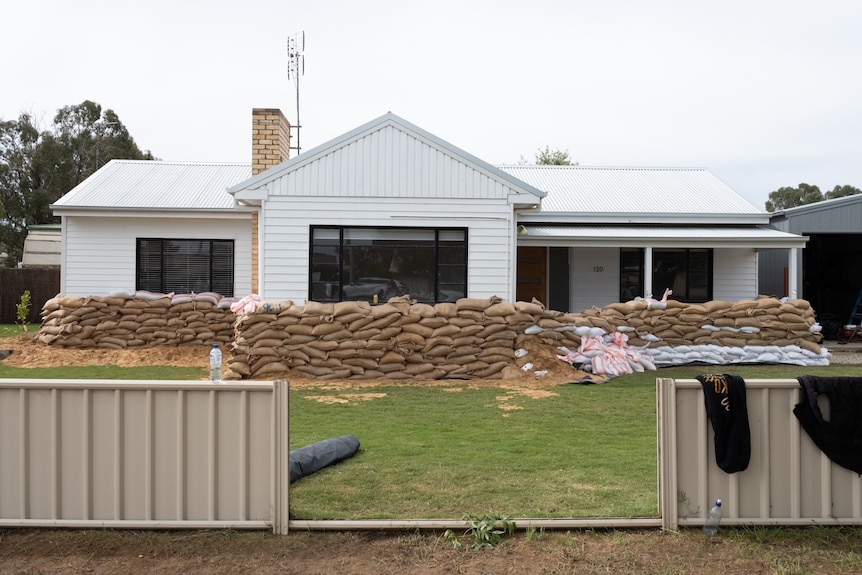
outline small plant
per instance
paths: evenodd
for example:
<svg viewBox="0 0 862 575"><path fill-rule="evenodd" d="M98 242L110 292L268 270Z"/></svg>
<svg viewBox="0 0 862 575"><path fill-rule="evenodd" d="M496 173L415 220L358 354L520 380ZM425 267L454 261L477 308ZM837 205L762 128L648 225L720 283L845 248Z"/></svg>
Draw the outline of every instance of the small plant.
<svg viewBox="0 0 862 575"><path fill-rule="evenodd" d="M544 527L537 527L533 525L528 525L525 532L526 538L528 540L537 540L544 536L545 532Z"/></svg>
<svg viewBox="0 0 862 575"><path fill-rule="evenodd" d="M466 534L473 538L473 549L487 549L495 547L503 542L505 535L514 535L516 524L507 518L494 513L488 513L481 517L464 515L463 519L468 522L468 528Z"/></svg>
<svg viewBox="0 0 862 575"><path fill-rule="evenodd" d="M22 332L26 332L31 302L30 290L25 290L21 295L19 303L16 304L16 313L17 321L21 327Z"/></svg>
<svg viewBox="0 0 862 575"><path fill-rule="evenodd" d="M446 541L453 549L459 549L462 545L458 537L451 529L447 529L443 534L443 537Z"/></svg>

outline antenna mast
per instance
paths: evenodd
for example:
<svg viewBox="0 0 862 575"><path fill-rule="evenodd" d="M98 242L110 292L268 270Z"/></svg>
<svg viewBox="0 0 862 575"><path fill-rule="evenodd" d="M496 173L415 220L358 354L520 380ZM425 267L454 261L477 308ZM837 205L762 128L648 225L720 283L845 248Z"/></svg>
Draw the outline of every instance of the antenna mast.
<svg viewBox="0 0 862 575"><path fill-rule="evenodd" d="M299 96L300 76L304 75L304 61L305 39L304 31L289 36L287 42L288 64L288 79L293 79L295 84L296 92L296 125L290 127L296 129L296 146L291 146L290 149L295 150L299 154L301 150L300 141L300 100Z"/></svg>

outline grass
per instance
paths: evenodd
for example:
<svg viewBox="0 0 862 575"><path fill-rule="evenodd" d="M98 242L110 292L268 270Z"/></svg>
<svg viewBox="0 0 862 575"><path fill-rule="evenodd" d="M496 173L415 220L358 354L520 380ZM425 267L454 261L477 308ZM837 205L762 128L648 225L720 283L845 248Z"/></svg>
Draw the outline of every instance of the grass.
<svg viewBox="0 0 862 575"><path fill-rule="evenodd" d="M61 379L95 379L100 380L117 379L140 380L199 380L207 373L204 368L167 366L148 366L120 367L113 365L66 366L31 368L23 368L10 366L0 363L0 378Z"/></svg>
<svg viewBox="0 0 862 575"><path fill-rule="evenodd" d="M21 325L15 324L0 324L0 338L6 338L20 335L22 333L36 334L41 326L40 324L27 324L27 332L22 331Z"/></svg>
<svg viewBox="0 0 862 575"><path fill-rule="evenodd" d="M393 386L373 388L375 394L386 394L363 402L327 387L291 391L291 448L295 448L331 437L352 433L362 442L357 456L298 481L291 489L291 509L295 517L306 519L340 519L449 518L493 512L510 517L649 517L657 515L655 381L657 377L691 378L716 368L679 367L621 377L599 386L567 385L548 388L554 395L534 399L496 388L467 388ZM795 366L757 365L720 368L749 379L794 378L809 371L821 375L847 375L847 366L836 365L802 370Z"/></svg>
<svg viewBox="0 0 862 575"><path fill-rule="evenodd" d="M492 511L520 517L654 516L657 512L656 484L644 486L643 477L655 477L654 382L629 385L554 387L554 396L533 399L493 388L453 390L449 388L396 386L373 389L384 397L344 404L320 402L339 395L339 391L295 390L291 393L291 448L296 448L328 437L353 434L362 442L359 455L341 465L332 466L295 484L291 496L293 515L305 518L426 518L459 517L465 513L480 515Z"/></svg>

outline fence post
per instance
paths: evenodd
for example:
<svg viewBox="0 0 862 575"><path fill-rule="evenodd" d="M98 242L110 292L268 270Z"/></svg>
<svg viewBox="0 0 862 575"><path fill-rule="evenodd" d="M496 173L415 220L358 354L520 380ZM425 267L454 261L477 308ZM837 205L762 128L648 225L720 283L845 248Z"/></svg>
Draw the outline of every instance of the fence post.
<svg viewBox="0 0 862 575"><path fill-rule="evenodd" d="M675 380L671 378L656 378L657 416L658 487L659 512L662 520L662 529L674 531L678 530L677 465L676 432L676 391Z"/></svg>
<svg viewBox="0 0 862 575"><path fill-rule="evenodd" d="M273 440L271 498L273 510L273 533L279 535L288 534L289 511L289 380L275 380L273 384Z"/></svg>

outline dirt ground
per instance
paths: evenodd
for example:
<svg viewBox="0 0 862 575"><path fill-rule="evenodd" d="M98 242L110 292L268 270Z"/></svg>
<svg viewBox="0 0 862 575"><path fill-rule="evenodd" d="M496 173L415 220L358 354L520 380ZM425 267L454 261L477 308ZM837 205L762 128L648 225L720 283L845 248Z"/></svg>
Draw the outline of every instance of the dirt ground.
<svg viewBox="0 0 862 575"><path fill-rule="evenodd" d="M629 574L748 575L828 573L834 575L862 573L862 535L858 529L846 528L773 529L753 528L721 532L711 540L694 528L671 533L655 530L602 530L518 532L493 549L473 550L470 537L461 537L462 546L456 549L440 532L293 532L282 537L263 532L190 531L186 532L43 530L21 529L0 530L0 574L9 575L86 574L96 575L131 574L169 575L191 573L207 575L336 574L352 575L431 574Z"/></svg>
<svg viewBox="0 0 862 575"><path fill-rule="evenodd" d="M235 574L418 574L475 574L534 573L538 574L659 573L701 574L714 573L749 575L779 573L862 573L862 531L854 529L824 530L814 538L803 530L722 532L712 541L695 529L672 533L650 530L519 531L493 550L475 550L470 535L459 531L461 547L457 548L440 532L293 532L283 537L264 532L205 531L65 530L20 528L0 530L0 574L27 575L60 574L154 574L196 573L206 575ZM60 349L33 342L31 333L11 338L0 339L0 348L13 350L4 363L19 367L108 364L123 366L154 365L206 366L208 350L204 345L118 351ZM504 371L504 379L459 381L461 385L492 386L504 389L536 390L593 378L556 358L555 349L532 349L519 363L532 362L533 369L525 372L516 364ZM365 388L395 383L388 381L325 382L326 387ZM288 376L293 387L312 387L323 382ZM408 385L453 385L451 381L414 381ZM546 375L535 375L536 370L548 371Z"/></svg>
<svg viewBox="0 0 862 575"><path fill-rule="evenodd" d="M101 349L67 349L46 345L33 341L33 334L22 334L15 337L0 339L0 349L10 349L13 353L3 362L7 365L23 368L60 366L113 365L123 367L158 365L207 368L209 351L207 346L186 344L181 346L137 348L123 350ZM468 380L473 385L486 385L507 388L538 388L578 382L589 382L598 383L607 381L607 377L595 376L575 368L557 358L558 351L553 347L526 345L527 355L514 361L511 367L503 369L502 378L483 380ZM324 382L300 375L296 373L268 374L266 380L289 379L292 387L308 387L322 385L329 387L340 384L331 380ZM363 388L394 384L393 380L352 380L339 383L345 387ZM412 380L411 385L451 385L453 380ZM533 365L526 371L520 367L528 363Z"/></svg>

